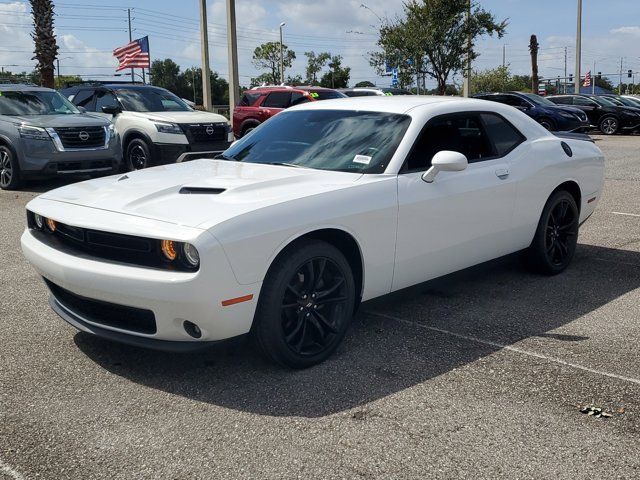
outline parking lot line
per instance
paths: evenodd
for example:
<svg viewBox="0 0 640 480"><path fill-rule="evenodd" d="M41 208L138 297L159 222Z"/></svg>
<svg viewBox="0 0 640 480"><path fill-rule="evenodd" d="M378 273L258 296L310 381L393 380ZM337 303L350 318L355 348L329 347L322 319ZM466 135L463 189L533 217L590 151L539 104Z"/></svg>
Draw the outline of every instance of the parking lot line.
<svg viewBox="0 0 640 480"><path fill-rule="evenodd" d="M555 363L567 367L631 383L640 385L640 379L623 376L617 374L604 371L565 361L558 358L549 356L512 346L472 336L454 332L443 329L414 322L398 317L386 314L369 311L366 311L365 314L376 316L401 323L403 324L437 332L480 344L502 349Z"/></svg>
<svg viewBox="0 0 640 480"><path fill-rule="evenodd" d="M25 480L25 478L18 472L13 469L8 465L6 464L1 460L0 461L0 474L8 475L11 478L15 480Z"/></svg>
<svg viewBox="0 0 640 480"><path fill-rule="evenodd" d="M623 212L619 212L613 211L612 214L619 215L636 217L640 217L640 214L628 213Z"/></svg>

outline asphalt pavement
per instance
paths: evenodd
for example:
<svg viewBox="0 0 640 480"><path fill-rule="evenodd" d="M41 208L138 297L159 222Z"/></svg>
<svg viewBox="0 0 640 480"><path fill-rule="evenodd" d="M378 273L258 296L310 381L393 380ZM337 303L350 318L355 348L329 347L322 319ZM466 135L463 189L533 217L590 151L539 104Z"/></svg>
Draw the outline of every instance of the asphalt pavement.
<svg viewBox="0 0 640 480"><path fill-rule="evenodd" d="M22 192L0 192L0 467L0 479L49 479L386 478L633 479L640 475L640 136L595 137L606 156L605 194L592 218L582 227L575 262L564 274L550 278L529 274L513 256L363 306L341 349L326 363L304 371L290 371L267 364L247 341L233 341L197 354L181 355L154 352L113 344L76 331L49 310L44 284L23 258L19 246L26 203L36 194L61 183L31 184ZM601 408L608 416L582 414L585 407Z"/></svg>

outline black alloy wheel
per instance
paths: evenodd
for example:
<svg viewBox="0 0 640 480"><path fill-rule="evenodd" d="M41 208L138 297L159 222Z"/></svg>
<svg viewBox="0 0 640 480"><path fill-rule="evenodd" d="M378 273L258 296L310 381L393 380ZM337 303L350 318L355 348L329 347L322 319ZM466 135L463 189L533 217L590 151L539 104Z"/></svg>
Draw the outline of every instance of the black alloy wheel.
<svg viewBox="0 0 640 480"><path fill-rule="evenodd" d="M570 263L576 250L579 227L579 211L572 195L565 191L557 191L549 200L545 206L533 241L528 253L530 266L538 272L552 275L562 272Z"/></svg>
<svg viewBox="0 0 640 480"><path fill-rule="evenodd" d="M21 183L18 169L17 160L11 149L4 145L0 145L0 188L6 190L13 190L19 188Z"/></svg>
<svg viewBox="0 0 640 480"><path fill-rule="evenodd" d="M144 169L151 165L151 157L149 148L144 140L136 138L129 142L126 153L127 165L130 171Z"/></svg>
<svg viewBox="0 0 640 480"><path fill-rule="evenodd" d="M340 344L351 321L355 304L355 286L350 266L343 254L336 248L328 243L316 240L305 240L289 248L276 259L264 281L254 322L253 333L260 347L267 357L279 364L294 368L305 368L321 362L331 355Z"/></svg>
<svg viewBox="0 0 640 480"><path fill-rule="evenodd" d="M599 127L602 133L608 135L612 135L617 132L619 127L619 123L617 119L613 117L604 117L600 122Z"/></svg>

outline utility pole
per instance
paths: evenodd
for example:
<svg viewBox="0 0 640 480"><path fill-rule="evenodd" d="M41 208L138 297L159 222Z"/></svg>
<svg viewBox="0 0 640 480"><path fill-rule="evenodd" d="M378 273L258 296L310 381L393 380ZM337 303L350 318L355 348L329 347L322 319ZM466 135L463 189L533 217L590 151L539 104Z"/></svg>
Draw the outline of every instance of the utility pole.
<svg viewBox="0 0 640 480"><path fill-rule="evenodd" d="M471 93L470 90L471 60L471 35L470 31L471 9L471 0L468 0L467 19L467 29L469 30L467 40L467 55L465 68L465 72L463 80L463 97L469 97Z"/></svg>
<svg viewBox="0 0 640 480"><path fill-rule="evenodd" d="M506 44L503 44L502 61L502 67L505 68L506 66Z"/></svg>
<svg viewBox="0 0 640 480"><path fill-rule="evenodd" d="M207 24L206 0L200 0L200 32L201 36L202 76L203 102L203 106L206 111L212 110L211 97L210 72L209 63L208 33Z"/></svg>
<svg viewBox="0 0 640 480"><path fill-rule="evenodd" d="M564 50L564 77L563 84L564 88L563 89L563 93L566 93L567 79L567 48L565 45Z"/></svg>
<svg viewBox="0 0 640 480"><path fill-rule="evenodd" d="M582 0L578 0L577 5L577 20L576 43L576 59L575 66L574 89L574 93L579 95L580 91L580 82L581 60L581 35L582 13Z"/></svg>
<svg viewBox="0 0 640 480"><path fill-rule="evenodd" d="M128 17L128 22L129 40L131 43L132 39L132 34L131 15L131 9L129 8L127 9ZM135 83L134 74L134 68L131 68L131 79L132 83Z"/></svg>
<svg viewBox="0 0 640 480"><path fill-rule="evenodd" d="M284 85L284 69L283 38L283 28L286 24L285 22L281 22L279 27L280 31L280 83Z"/></svg>
<svg viewBox="0 0 640 480"><path fill-rule="evenodd" d="M233 119L233 111L238 101L239 85L238 66L237 47L236 24L235 0L227 0L227 22L228 56L228 64L229 76L228 80L229 90L229 118Z"/></svg>
<svg viewBox="0 0 640 480"><path fill-rule="evenodd" d="M596 62L594 59L593 70L591 76L591 82L592 90L592 94L595 95L595 88L596 70Z"/></svg>
<svg viewBox="0 0 640 480"><path fill-rule="evenodd" d="M622 73L623 63L623 59L621 56L620 61L620 67L619 86L619 95L622 95Z"/></svg>
<svg viewBox="0 0 640 480"><path fill-rule="evenodd" d="M61 88L60 79L60 67L59 60L60 59L56 58L56 70L58 82L58 88Z"/></svg>

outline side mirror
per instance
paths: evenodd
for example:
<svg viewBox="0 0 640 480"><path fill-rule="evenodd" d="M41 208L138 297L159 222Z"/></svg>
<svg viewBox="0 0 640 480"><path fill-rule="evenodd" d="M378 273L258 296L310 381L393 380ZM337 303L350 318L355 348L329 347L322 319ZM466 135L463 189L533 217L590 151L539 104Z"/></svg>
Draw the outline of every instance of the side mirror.
<svg viewBox="0 0 640 480"><path fill-rule="evenodd" d="M464 154L457 152L444 150L435 154L431 162L432 167L422 175L422 180L428 183L432 183L437 175L441 171L461 171L466 169L468 165L468 160Z"/></svg>
<svg viewBox="0 0 640 480"><path fill-rule="evenodd" d="M106 114L116 115L120 113L121 113L122 109L118 106L112 105L102 106L102 112Z"/></svg>
<svg viewBox="0 0 640 480"><path fill-rule="evenodd" d="M82 114L86 113L86 109L85 108L81 106L77 106L78 111Z"/></svg>

